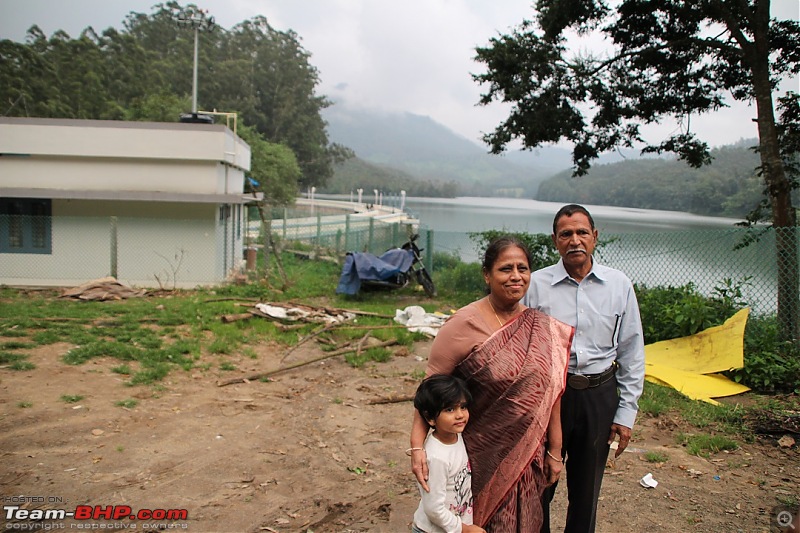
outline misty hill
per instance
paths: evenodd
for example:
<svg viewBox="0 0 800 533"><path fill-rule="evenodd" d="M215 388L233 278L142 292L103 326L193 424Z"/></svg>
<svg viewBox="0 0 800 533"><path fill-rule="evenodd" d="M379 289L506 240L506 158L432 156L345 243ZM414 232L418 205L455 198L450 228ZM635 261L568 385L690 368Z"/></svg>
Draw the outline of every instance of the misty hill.
<svg viewBox="0 0 800 533"><path fill-rule="evenodd" d="M394 192L405 190L411 196L448 196L471 195L534 198L541 182L571 167L571 151L560 147L544 147L531 151L511 150L501 155L490 155L485 148L455 133L428 117L405 113L384 113L353 109L338 103L322 111L324 119L328 122L327 130L331 141L347 146L355 151L357 158L335 167L335 175L321 190L328 193L347 193L360 187L366 190L377 189ZM640 154L633 150L602 155L597 164L640 158Z"/></svg>
<svg viewBox="0 0 800 533"><path fill-rule="evenodd" d="M406 176L440 188L444 185L456 184L458 195L475 195L532 197L541 181L558 171L569 167L569 151L556 148L547 150L548 156L529 154L530 158L492 155L475 143L456 134L430 118L408 113L390 114L351 109L338 104L323 110L323 116L328 123L327 130L331 141L350 147L363 162L379 167L388 172L394 168ZM341 180L352 181L352 176L344 177L340 174L346 169L340 166L328 188L335 189L341 186ZM388 182L381 188L394 188L393 182ZM449 185L444 188L453 191Z"/></svg>
<svg viewBox="0 0 800 533"><path fill-rule="evenodd" d="M593 166L587 175L574 179L569 171L562 172L541 184L535 199L544 201L569 202L654 209L674 210L716 216L743 217L756 206L762 197L763 179L758 176L755 169L760 163L758 156L750 147L758 143L755 139L743 140L736 144L713 149L711 153L713 160L710 165L695 169L681 161L661 159L640 159L611 164Z"/></svg>

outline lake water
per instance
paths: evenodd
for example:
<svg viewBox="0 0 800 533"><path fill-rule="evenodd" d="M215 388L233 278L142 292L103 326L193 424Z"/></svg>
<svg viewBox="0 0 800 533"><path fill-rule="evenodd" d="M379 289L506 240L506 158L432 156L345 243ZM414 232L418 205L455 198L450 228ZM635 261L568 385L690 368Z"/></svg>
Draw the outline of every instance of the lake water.
<svg viewBox="0 0 800 533"><path fill-rule="evenodd" d="M423 198L408 198L405 203L406 211L418 217L421 224L437 232L478 232L493 229L504 229L523 232L552 234L552 219L563 203L547 202L523 199L461 197L453 199ZM698 229L716 229L732 227L738 220L727 218L709 217L677 212L606 206L588 205L584 205L592 215L600 233L624 233L678 231Z"/></svg>
<svg viewBox="0 0 800 533"><path fill-rule="evenodd" d="M727 279L737 282L747 280L743 293L754 310L770 312L775 308L776 276L774 235L767 235L758 243L739 250L735 249L747 230L734 226L738 219L702 216L679 212L592 205L586 204L599 231L601 243L613 236L618 238L598 247L597 254L602 262L626 272L633 281L649 286L681 286L691 282L703 293L710 294ZM406 211L418 218L422 227L433 230L434 251L453 253L466 261L477 261L482 252L469 237L468 233L489 230L551 234L553 217L563 203L518 199L462 197L453 199L411 198L406 199Z"/></svg>

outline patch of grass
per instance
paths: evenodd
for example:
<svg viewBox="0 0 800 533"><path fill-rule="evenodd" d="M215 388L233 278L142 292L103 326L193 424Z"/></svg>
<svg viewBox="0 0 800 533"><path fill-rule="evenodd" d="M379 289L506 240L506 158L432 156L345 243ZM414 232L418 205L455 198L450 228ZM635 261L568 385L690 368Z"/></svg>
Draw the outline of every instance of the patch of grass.
<svg viewBox="0 0 800 533"><path fill-rule="evenodd" d="M23 360L27 358L27 355L23 354L16 353L3 351L0 351L0 364L8 364Z"/></svg>
<svg viewBox="0 0 800 533"><path fill-rule="evenodd" d="M141 370L133 375L129 383L132 385L149 385L161 380L169 374L170 366L168 363L156 362Z"/></svg>
<svg viewBox="0 0 800 533"><path fill-rule="evenodd" d="M128 343L102 340L97 340L71 350L63 356L63 361L68 364L73 365L80 365L93 358L100 357L113 357L125 361L136 360L141 352L140 349Z"/></svg>
<svg viewBox="0 0 800 533"><path fill-rule="evenodd" d="M11 369L17 371L23 371L32 370L36 368L35 364L28 361L19 360L14 362L8 367Z"/></svg>
<svg viewBox="0 0 800 533"><path fill-rule="evenodd" d="M726 436L720 435L697 434L695 435L682 433L677 436L677 443L686 447L688 453L706 458L712 453L717 453L723 450L734 450L739 447L737 443Z"/></svg>
<svg viewBox="0 0 800 533"><path fill-rule="evenodd" d="M138 403L138 401L134 399L126 399L124 400L116 401L114 405L120 407L130 409L134 408Z"/></svg>
<svg viewBox="0 0 800 533"><path fill-rule="evenodd" d="M6 342L0 343L0 350L5 350L28 349L33 348L37 345L31 342L15 341L8 341Z"/></svg>
<svg viewBox="0 0 800 533"><path fill-rule="evenodd" d="M425 377L426 373L427 372L423 369L416 369L412 371L410 375L413 379L421 381Z"/></svg>
<svg viewBox="0 0 800 533"><path fill-rule="evenodd" d="M692 400L684 396L674 389L645 381L644 391L639 401L640 413L651 416L656 417L668 412L678 412L684 420L698 428L710 428L726 434L740 434L744 427L744 410L737 405L730 405L722 404L716 405L701 401Z"/></svg>
<svg viewBox="0 0 800 533"><path fill-rule="evenodd" d="M647 462L652 463L663 463L667 462L670 458L665 454L660 452L650 451L645 453L644 457Z"/></svg>
<svg viewBox="0 0 800 533"><path fill-rule="evenodd" d="M362 367L365 363L370 361L381 362L386 362L391 358L392 352L383 346L378 348L373 348L363 351L361 354L351 353L345 355L345 360L352 366L356 368Z"/></svg>
<svg viewBox="0 0 800 533"><path fill-rule="evenodd" d="M126 364L125 364L114 367L112 367L111 370L114 374L115 373L123 375L129 375L133 372L130 366Z"/></svg>
<svg viewBox="0 0 800 533"><path fill-rule="evenodd" d="M21 401L17 403L17 407L22 408L29 408L33 406L33 402Z"/></svg>
<svg viewBox="0 0 800 533"><path fill-rule="evenodd" d="M800 503L800 499L794 496L790 495L776 495L776 499L781 505L786 506L792 508L796 508Z"/></svg>
<svg viewBox="0 0 800 533"><path fill-rule="evenodd" d="M230 343L225 339L215 339L208 347L209 352L213 354L225 355L229 355L233 352L233 348Z"/></svg>
<svg viewBox="0 0 800 533"><path fill-rule="evenodd" d="M228 361L223 361L225 362L220 363L219 368L223 371L231 371L236 370L236 366L232 363Z"/></svg>
<svg viewBox="0 0 800 533"><path fill-rule="evenodd" d="M66 403L76 403L84 399L84 396L80 395L61 395L60 399Z"/></svg>

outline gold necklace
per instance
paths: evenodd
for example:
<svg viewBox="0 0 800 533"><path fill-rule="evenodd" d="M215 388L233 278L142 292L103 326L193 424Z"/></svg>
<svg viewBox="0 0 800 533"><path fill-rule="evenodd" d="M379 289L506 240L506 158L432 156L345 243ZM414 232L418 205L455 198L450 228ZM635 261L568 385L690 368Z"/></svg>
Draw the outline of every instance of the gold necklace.
<svg viewBox="0 0 800 533"><path fill-rule="evenodd" d="M487 301L488 301L499 324L502 327L504 324L500 319L494 306L491 301L491 300L490 296L487 296Z"/></svg>

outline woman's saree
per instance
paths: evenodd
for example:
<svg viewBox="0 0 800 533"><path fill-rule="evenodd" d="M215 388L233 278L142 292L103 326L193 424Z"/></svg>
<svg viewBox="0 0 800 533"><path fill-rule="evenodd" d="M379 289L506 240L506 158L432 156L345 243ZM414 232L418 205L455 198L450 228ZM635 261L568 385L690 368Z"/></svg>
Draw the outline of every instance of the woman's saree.
<svg viewBox="0 0 800 533"><path fill-rule="evenodd" d="M543 471L544 442L552 407L564 391L573 328L534 309L528 309L506 324L470 353L456 368L454 373L467 381L474 400L470 410L470 420L464 433L472 468L472 486L474 495L474 521L489 531L526 532L538 531L542 521L541 495L546 483Z"/></svg>

